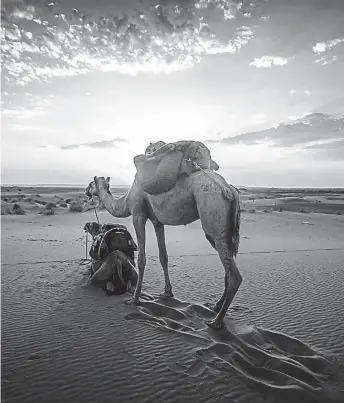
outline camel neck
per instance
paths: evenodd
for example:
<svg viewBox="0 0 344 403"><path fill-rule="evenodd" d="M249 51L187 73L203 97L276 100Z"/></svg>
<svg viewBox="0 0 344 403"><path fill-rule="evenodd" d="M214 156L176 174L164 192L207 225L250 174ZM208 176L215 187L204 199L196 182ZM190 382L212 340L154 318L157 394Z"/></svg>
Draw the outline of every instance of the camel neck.
<svg viewBox="0 0 344 403"><path fill-rule="evenodd" d="M113 197L112 193L108 193L105 189L101 189L99 193L100 198L104 206L109 213L114 216L120 218L122 218L130 216L131 214L127 205L127 193L122 196L118 198Z"/></svg>

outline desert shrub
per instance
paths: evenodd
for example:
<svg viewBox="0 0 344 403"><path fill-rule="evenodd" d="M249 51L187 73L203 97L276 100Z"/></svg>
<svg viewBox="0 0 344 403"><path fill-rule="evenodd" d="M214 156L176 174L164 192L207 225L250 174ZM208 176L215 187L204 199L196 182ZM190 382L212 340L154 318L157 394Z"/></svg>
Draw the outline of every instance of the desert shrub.
<svg viewBox="0 0 344 403"><path fill-rule="evenodd" d="M69 198L64 201L69 204L70 203L74 201L74 199L73 198Z"/></svg>
<svg viewBox="0 0 344 403"><path fill-rule="evenodd" d="M283 212L283 208L281 206L278 211L281 212Z"/></svg>
<svg viewBox="0 0 344 403"><path fill-rule="evenodd" d="M82 203L78 200L79 201L76 200L72 201L69 207L69 211L72 212L81 212L83 211L83 207Z"/></svg>
<svg viewBox="0 0 344 403"><path fill-rule="evenodd" d="M54 215L55 213L56 204L51 202L48 202L45 206L45 210L43 214L46 215Z"/></svg>
<svg viewBox="0 0 344 403"><path fill-rule="evenodd" d="M256 213L256 210L255 209L251 209L250 208L249 213Z"/></svg>
<svg viewBox="0 0 344 403"><path fill-rule="evenodd" d="M8 204L3 204L2 202L1 207L1 215L4 215L11 214L10 206L6 205Z"/></svg>
<svg viewBox="0 0 344 403"><path fill-rule="evenodd" d="M24 215L25 213L25 211L19 204L15 203L12 208L12 214L19 215Z"/></svg>
<svg viewBox="0 0 344 403"><path fill-rule="evenodd" d="M61 201L60 206L65 208L68 207L67 203L63 202L62 203Z"/></svg>

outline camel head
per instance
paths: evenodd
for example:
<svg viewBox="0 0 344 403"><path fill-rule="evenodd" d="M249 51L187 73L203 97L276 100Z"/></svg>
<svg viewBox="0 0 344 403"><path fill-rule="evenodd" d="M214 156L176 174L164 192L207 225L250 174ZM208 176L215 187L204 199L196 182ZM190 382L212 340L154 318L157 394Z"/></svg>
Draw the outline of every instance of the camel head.
<svg viewBox="0 0 344 403"><path fill-rule="evenodd" d="M99 197L99 193L101 189L105 189L109 194L110 192L110 177L104 178L105 177L100 177L94 176L94 181L90 182L88 186L85 191L85 195L90 199L94 196L95 196Z"/></svg>
<svg viewBox="0 0 344 403"><path fill-rule="evenodd" d="M87 222L84 227L84 231L90 233L93 239L95 238L95 237L98 233L100 229L100 224L96 222Z"/></svg>

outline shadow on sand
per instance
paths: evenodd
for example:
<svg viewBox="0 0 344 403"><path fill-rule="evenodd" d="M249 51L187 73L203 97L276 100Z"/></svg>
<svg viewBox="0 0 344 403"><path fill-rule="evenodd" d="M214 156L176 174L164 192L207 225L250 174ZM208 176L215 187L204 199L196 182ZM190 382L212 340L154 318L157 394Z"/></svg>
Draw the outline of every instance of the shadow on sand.
<svg viewBox="0 0 344 403"><path fill-rule="evenodd" d="M204 324L205 320L214 317L214 312L204 306L196 304L183 302L173 298L159 297L155 299L145 298L134 311L126 315L125 319L143 321L155 327L179 333L183 337L197 345L194 349L195 359L191 366L176 364L170 367L174 372L178 372L188 377L199 377L207 368L216 376L227 374L229 389L231 376L234 372L252 389L265 396L264 401L273 402L300 402L305 403L318 402L341 402L343 398L343 390L338 390L338 385L342 383L344 375L342 369L329 358L297 339L284 334L253 326L242 325L227 317L225 321L226 327L219 331L213 331Z"/></svg>

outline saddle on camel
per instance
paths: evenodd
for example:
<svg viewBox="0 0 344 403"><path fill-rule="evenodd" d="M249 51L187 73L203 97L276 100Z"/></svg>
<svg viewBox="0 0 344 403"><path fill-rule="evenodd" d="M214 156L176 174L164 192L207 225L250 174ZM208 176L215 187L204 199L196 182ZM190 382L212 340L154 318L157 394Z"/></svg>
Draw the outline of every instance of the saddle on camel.
<svg viewBox="0 0 344 403"><path fill-rule="evenodd" d="M90 233L93 239L92 245L89 254L92 260L91 269L91 283L104 289L108 295L119 295L129 291L131 287L136 285L138 277L135 268L135 257L134 253L138 248L130 233L124 225L110 223L101 225L95 222L87 222L84 227L85 232Z"/></svg>
<svg viewBox="0 0 344 403"><path fill-rule="evenodd" d="M209 150L203 143L196 141L180 141L173 143L165 143L161 141L149 145L144 154L137 155L134 159L134 163L136 167L138 179L144 191L149 194L154 195L160 194L169 191L175 186L177 181L181 176L190 174L201 169L205 169L217 171L219 168L218 164L211 159L211 155Z"/></svg>

